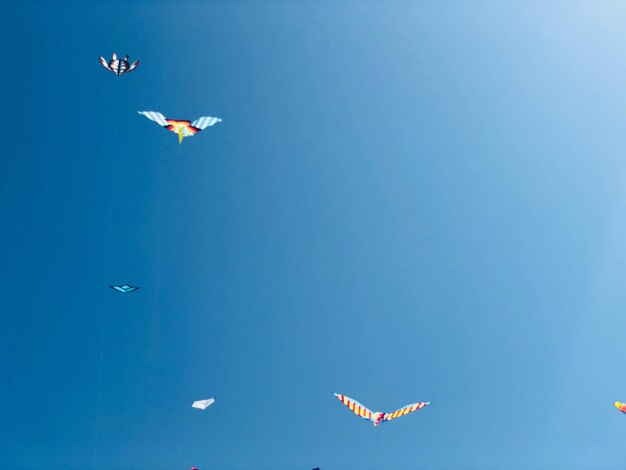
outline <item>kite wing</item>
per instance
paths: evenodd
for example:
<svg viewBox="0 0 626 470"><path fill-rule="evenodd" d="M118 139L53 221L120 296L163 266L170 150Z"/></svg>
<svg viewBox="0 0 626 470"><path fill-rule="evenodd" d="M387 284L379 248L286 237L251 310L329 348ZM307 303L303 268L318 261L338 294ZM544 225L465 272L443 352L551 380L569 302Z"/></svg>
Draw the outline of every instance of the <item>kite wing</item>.
<svg viewBox="0 0 626 470"><path fill-rule="evenodd" d="M139 60L137 60L131 64L127 72L132 72L139 64Z"/></svg>
<svg viewBox="0 0 626 470"><path fill-rule="evenodd" d="M372 411L358 402L344 395L334 393L334 396L338 399L352 411L359 416L363 418L368 420L372 420L373 415Z"/></svg>
<svg viewBox="0 0 626 470"><path fill-rule="evenodd" d="M618 402L615 402L614 405L618 410L624 413L626 413L626 404Z"/></svg>
<svg viewBox="0 0 626 470"><path fill-rule="evenodd" d="M432 402L420 402L418 403L411 404L392 412L394 413L385 414L384 420L387 421L397 418L418 410L430 404Z"/></svg>
<svg viewBox="0 0 626 470"><path fill-rule="evenodd" d="M143 115L163 127L168 127L169 125L165 118L162 114L158 112L148 111L140 111L138 113Z"/></svg>
<svg viewBox="0 0 626 470"><path fill-rule="evenodd" d="M100 57L100 62L104 68L106 68L108 70L113 72L113 71L109 66L108 62L101 56Z"/></svg>
<svg viewBox="0 0 626 470"><path fill-rule="evenodd" d="M204 129L222 121L222 119L216 117L204 116L192 122L191 126L195 127L199 131L204 130Z"/></svg>
<svg viewBox="0 0 626 470"><path fill-rule="evenodd" d="M212 405L215 401L214 397L209 399L194 401L192 405L192 407L203 410L207 408Z"/></svg>

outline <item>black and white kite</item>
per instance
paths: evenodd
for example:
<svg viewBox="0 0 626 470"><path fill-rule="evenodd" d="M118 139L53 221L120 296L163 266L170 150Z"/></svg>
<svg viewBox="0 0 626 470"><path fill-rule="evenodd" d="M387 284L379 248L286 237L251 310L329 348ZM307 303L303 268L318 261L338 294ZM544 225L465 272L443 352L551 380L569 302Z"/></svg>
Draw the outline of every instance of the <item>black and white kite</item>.
<svg viewBox="0 0 626 470"><path fill-rule="evenodd" d="M139 60L137 60L131 64L129 62L129 57L127 54L123 59L119 59L115 53L113 53L110 61L107 62L103 57L100 57L100 61L103 67L119 76L123 74L128 72L132 72L139 64Z"/></svg>

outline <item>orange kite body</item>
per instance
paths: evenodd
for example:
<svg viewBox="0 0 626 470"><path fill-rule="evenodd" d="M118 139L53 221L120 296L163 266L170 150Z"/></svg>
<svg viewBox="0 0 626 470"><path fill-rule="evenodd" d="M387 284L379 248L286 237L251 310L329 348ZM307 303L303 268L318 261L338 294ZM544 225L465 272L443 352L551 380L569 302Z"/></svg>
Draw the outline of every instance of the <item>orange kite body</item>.
<svg viewBox="0 0 626 470"><path fill-rule="evenodd" d="M170 125L166 128L172 131L178 133L180 129L186 129L193 134L197 133L200 130L191 125L191 121L187 120L180 120L166 119L166 122Z"/></svg>

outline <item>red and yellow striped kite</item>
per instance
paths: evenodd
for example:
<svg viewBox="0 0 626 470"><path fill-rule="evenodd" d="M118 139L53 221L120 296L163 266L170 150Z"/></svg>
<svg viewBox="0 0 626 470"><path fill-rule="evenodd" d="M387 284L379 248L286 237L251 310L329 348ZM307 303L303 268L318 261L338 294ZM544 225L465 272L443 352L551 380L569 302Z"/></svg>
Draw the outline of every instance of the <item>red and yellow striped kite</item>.
<svg viewBox="0 0 626 470"><path fill-rule="evenodd" d="M614 405L617 409L623 413L626 413L626 404L618 402L615 402Z"/></svg>
<svg viewBox="0 0 626 470"><path fill-rule="evenodd" d="M420 402L407 405L391 413L377 412L373 412L363 405L356 401L344 395L334 393L335 397L338 399L352 411L357 415L373 422L374 426L378 426L381 422L385 422L405 415L431 404L431 402Z"/></svg>

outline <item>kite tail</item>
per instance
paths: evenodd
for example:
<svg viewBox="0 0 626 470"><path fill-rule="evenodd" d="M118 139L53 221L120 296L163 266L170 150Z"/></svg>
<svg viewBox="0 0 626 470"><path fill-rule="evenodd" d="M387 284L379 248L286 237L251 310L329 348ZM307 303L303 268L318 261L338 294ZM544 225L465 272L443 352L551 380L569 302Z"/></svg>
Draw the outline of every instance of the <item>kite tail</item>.
<svg viewBox="0 0 626 470"><path fill-rule="evenodd" d="M178 130L179 144L183 144L182 143L184 137L183 132L183 128L181 127L179 127Z"/></svg>

